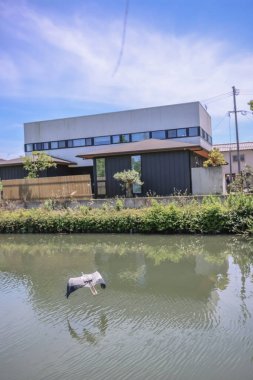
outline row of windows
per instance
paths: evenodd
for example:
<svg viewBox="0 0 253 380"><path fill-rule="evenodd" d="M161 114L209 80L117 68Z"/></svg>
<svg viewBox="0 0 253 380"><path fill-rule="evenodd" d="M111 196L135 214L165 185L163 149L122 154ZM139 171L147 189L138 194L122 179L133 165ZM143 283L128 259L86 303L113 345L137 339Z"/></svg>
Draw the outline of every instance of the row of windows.
<svg viewBox="0 0 253 380"><path fill-rule="evenodd" d="M127 134L113 135L104 136L88 138L82 138L76 139L55 141L29 144L25 144L25 151L28 152L55 149L72 148L86 146L93 146L115 144L121 143L136 142L151 138L158 139L170 139L188 137L194 137L201 136L205 140L211 144L212 144L212 140L211 136L200 127L192 127L188 128L182 128L166 130L162 130L147 132L143 132Z"/></svg>

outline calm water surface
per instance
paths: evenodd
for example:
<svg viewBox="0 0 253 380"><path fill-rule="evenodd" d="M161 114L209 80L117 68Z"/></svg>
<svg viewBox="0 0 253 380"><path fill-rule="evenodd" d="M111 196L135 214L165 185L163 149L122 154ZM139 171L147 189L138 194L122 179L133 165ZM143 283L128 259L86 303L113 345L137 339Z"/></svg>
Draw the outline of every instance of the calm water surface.
<svg viewBox="0 0 253 380"><path fill-rule="evenodd" d="M66 380L106 379L239 380L253 380L253 241L230 237L107 235L31 235L19 236L0 235L0 380ZM81 289L72 294L68 300L64 297L67 279L79 275L81 271L88 273L99 269L109 285L106 290L98 289L99 294L94 297L88 289Z"/></svg>

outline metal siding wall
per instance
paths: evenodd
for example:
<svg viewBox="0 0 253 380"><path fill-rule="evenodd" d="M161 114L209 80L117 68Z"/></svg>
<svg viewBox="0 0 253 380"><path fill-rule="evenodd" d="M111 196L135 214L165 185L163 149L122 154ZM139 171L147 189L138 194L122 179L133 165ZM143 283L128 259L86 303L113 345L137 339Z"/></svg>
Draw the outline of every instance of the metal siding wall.
<svg viewBox="0 0 253 380"><path fill-rule="evenodd" d="M107 197L112 197L118 195L122 195L125 193L124 192L118 181L116 181L113 177L114 174L121 171L131 169L131 157L132 156L127 156L107 157L105 162L106 168L106 193Z"/></svg>
<svg viewBox="0 0 253 380"><path fill-rule="evenodd" d="M22 166L16 165L17 166L12 166L0 167L0 178L1 180L20 179L24 178L27 174L27 173L23 168Z"/></svg>
<svg viewBox="0 0 253 380"><path fill-rule="evenodd" d="M191 184L190 161L190 156L188 151L181 151L173 152L151 153L142 155L142 180L144 181L143 190L143 196L149 191L154 192L158 195L170 195L174 193L174 189L184 192L185 191L191 192Z"/></svg>

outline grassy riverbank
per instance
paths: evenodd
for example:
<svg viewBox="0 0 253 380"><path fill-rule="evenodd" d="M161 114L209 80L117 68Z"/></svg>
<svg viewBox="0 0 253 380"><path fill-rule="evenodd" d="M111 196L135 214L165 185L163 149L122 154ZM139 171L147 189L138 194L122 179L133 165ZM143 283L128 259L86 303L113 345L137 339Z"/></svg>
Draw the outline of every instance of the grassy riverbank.
<svg viewBox="0 0 253 380"><path fill-rule="evenodd" d="M93 209L83 206L74 209L52 210L43 208L26 210L22 209L10 211L2 210L0 214L0 233L84 233L88 232L115 233L127 233L131 232L146 233L211 233L215 234L222 233L253 233L253 196L241 195L230 196L223 202L218 198L209 196L204 199L201 205L194 200L189 203L173 203L165 206L154 201L151 207L140 209L121 209L121 207L113 208L109 206L102 209Z"/></svg>

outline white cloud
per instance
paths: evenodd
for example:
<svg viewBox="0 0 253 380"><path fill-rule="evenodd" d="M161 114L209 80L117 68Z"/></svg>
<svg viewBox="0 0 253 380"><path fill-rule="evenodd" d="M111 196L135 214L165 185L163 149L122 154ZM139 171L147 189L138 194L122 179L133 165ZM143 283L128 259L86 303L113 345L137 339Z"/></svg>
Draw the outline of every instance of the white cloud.
<svg viewBox="0 0 253 380"><path fill-rule="evenodd" d="M215 95L230 91L233 84L240 88L253 88L252 68L253 64L253 52L242 56L232 51L227 41L216 41L196 35L181 37L165 34L159 31L147 29L144 25L134 24L128 27L125 49L121 65L116 75L112 75L120 48L121 24L116 21L107 26L104 20L96 20L84 14L64 20L53 18L45 13L36 11L26 6L7 8L2 5L2 14L13 26L13 36L22 48L10 51L8 57L0 55L0 67L4 65L7 75L0 80L5 81L5 88L1 90L2 96L16 90L16 96L49 97L75 99L91 102L111 104L124 108L151 106L206 99ZM212 116L221 116L232 107L232 101L229 97L222 102L209 103L208 109ZM239 106L245 108L248 99L242 97Z"/></svg>

